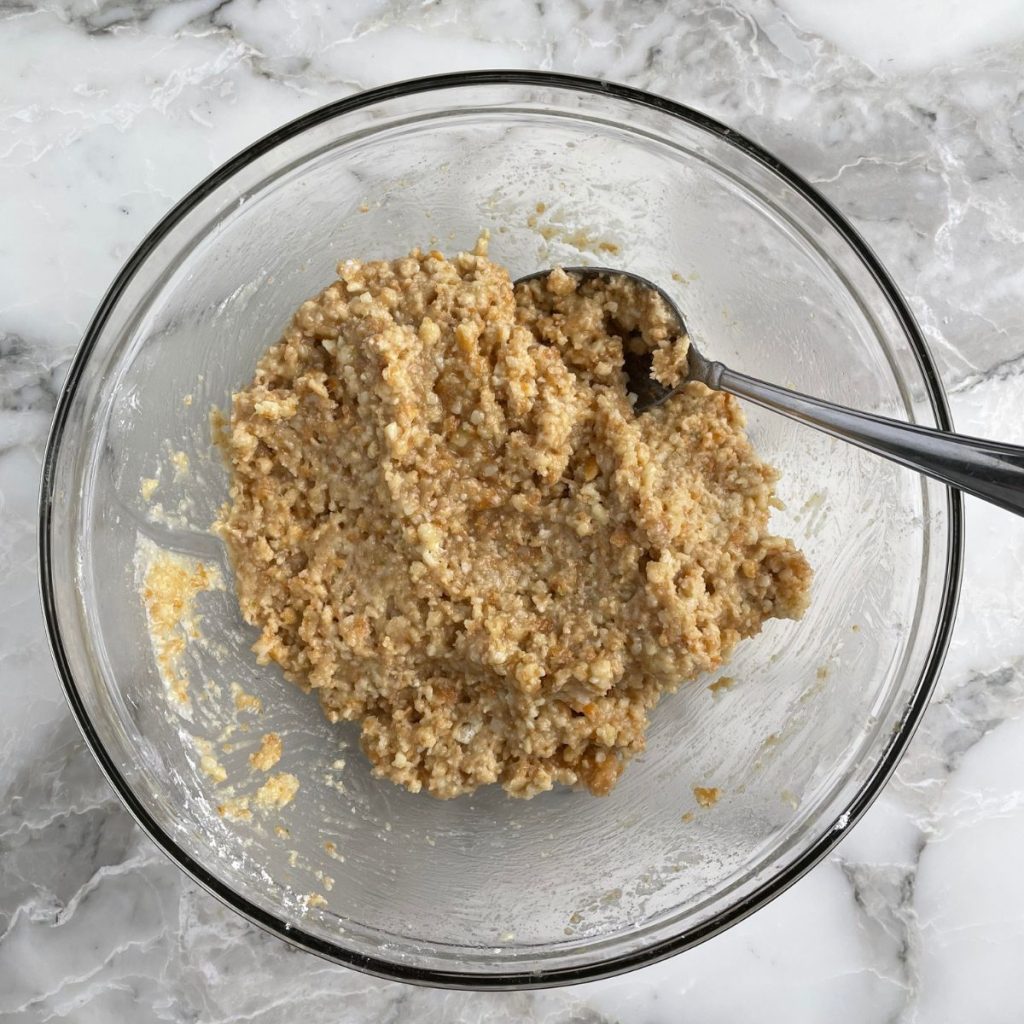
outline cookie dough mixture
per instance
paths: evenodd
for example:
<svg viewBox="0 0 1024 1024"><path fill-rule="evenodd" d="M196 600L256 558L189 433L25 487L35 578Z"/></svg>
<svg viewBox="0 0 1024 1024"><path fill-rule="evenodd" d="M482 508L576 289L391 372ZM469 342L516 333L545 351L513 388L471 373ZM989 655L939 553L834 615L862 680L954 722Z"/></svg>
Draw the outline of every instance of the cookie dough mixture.
<svg viewBox="0 0 1024 1024"><path fill-rule="evenodd" d="M260 661L277 661L289 679L315 691L328 718L361 721L363 747L376 773L412 790L450 798L498 782L513 796L528 797L563 782L608 794L629 759L643 748L649 712L664 692L716 667L769 617L798 617L806 605L811 571L799 550L767 530L776 472L755 456L736 400L693 382L664 406L635 417L622 374L623 344L651 349L659 376L674 377L685 342L659 296L622 279L577 283L561 270L517 290L483 244L450 260L434 250L387 262L342 262L337 281L299 308L280 342L262 356L252 385L235 395L225 438L232 476L230 500L218 525L234 559L241 612L263 632L255 648Z"/></svg>

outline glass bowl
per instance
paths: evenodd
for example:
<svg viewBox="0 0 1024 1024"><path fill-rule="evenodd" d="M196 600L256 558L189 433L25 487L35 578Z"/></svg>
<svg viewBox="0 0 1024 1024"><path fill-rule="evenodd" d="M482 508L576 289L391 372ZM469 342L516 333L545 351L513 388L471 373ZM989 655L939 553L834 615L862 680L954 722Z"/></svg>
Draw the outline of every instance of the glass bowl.
<svg viewBox="0 0 1024 1024"><path fill-rule="evenodd" d="M866 410L933 426L950 427L938 377L916 325L888 275L847 222L798 176L741 135L677 103L604 82L539 73L485 72L419 80L368 92L317 110L254 144L194 189L137 249L103 300L69 373L48 445L41 504L42 581L52 647L71 705L104 773L143 828L193 878L246 917L307 950L373 974L435 985L514 988L576 982L628 970L691 947L767 903L822 857L869 804L896 765L925 706L949 638L960 577L962 514L959 497L943 487L772 414L747 410L756 448L782 471L774 531L794 538L816 569L811 608L801 622L775 621L741 646L723 673L735 683L709 689L719 676L691 682L656 707L647 748L607 799L562 789L524 803L494 788L443 803L372 777L353 726L328 725L315 701L251 654L255 632L239 618L223 548L208 530L226 496L226 469L211 443L210 410L227 404L299 304L331 281L338 259L394 257L416 246L461 250L489 228L492 256L516 275L562 262L618 265L658 281L677 299L704 350L749 373ZM187 708L167 696L140 594L140 575L161 550L219 569L225 585L195 596L196 623L174 670L191 678ZM236 821L229 800L256 787L247 759L268 730L282 736L284 753L278 769L301 780L289 804ZM715 806L701 806L693 787L719 790Z"/></svg>

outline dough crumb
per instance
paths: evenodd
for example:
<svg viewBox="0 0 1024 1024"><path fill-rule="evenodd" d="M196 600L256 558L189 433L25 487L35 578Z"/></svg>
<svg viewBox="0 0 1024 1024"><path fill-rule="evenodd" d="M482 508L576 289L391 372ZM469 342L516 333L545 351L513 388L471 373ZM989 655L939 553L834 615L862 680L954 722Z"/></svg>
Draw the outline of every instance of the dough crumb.
<svg viewBox="0 0 1024 1024"><path fill-rule="evenodd" d="M140 494L144 501L149 502L152 498L154 493L160 484L158 478L143 478L140 484Z"/></svg>
<svg viewBox="0 0 1024 1024"><path fill-rule="evenodd" d="M275 766L281 758L283 750L283 745L280 737L276 732L266 733L262 738L260 748L251 754L249 760L253 768L266 772Z"/></svg>
<svg viewBox="0 0 1024 1024"><path fill-rule="evenodd" d="M716 787L703 787L695 786L693 789L693 794L699 806L703 808L710 808L716 804L720 796L720 790Z"/></svg>
<svg viewBox="0 0 1024 1024"><path fill-rule="evenodd" d="M199 769L213 781L218 784L224 782L227 778L227 772L214 755L212 743L199 737L195 737L194 743L200 755L199 764Z"/></svg>
<svg viewBox="0 0 1024 1024"><path fill-rule="evenodd" d="M269 778L257 791L254 798L257 806L262 809L282 808L293 799L299 788L299 780L293 775L289 773L280 773Z"/></svg>
<svg viewBox="0 0 1024 1024"><path fill-rule="evenodd" d="M732 688L735 684L736 680L730 676L722 676L716 681L708 686L709 691L716 696L727 690Z"/></svg>
<svg viewBox="0 0 1024 1024"><path fill-rule="evenodd" d="M249 804L249 798L244 796L243 797L233 798L226 801L217 808L220 815L230 820L239 821L246 821L250 820L252 816Z"/></svg>
<svg viewBox="0 0 1024 1024"><path fill-rule="evenodd" d="M656 380L665 386L671 388L677 387L688 375L688 345L684 338L674 344L659 349L654 353L652 358L651 373Z"/></svg>
<svg viewBox="0 0 1024 1024"><path fill-rule="evenodd" d="M200 759L200 769L217 784L225 781L227 777L227 773L223 766L211 755L203 755Z"/></svg>
<svg viewBox="0 0 1024 1024"><path fill-rule="evenodd" d="M262 700L257 696L246 693L237 682L230 683L230 689L234 705L236 710L258 714L263 713Z"/></svg>

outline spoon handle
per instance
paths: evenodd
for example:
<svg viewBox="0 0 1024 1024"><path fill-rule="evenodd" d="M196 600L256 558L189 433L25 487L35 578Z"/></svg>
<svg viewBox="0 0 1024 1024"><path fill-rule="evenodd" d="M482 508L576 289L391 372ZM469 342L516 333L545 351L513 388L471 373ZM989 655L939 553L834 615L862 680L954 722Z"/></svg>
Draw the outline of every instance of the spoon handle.
<svg viewBox="0 0 1024 1024"><path fill-rule="evenodd" d="M954 434L852 410L826 401L802 395L731 370L719 364L713 364L709 385L777 412L898 463L1019 515L1024 515L1024 447Z"/></svg>

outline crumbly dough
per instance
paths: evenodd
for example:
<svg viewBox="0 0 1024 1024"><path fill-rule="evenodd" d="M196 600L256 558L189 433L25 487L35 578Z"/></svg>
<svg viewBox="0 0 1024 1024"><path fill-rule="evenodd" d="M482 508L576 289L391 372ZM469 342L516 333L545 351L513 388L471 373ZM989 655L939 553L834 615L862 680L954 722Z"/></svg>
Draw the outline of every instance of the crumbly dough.
<svg viewBox="0 0 1024 1024"><path fill-rule="evenodd" d="M262 737L260 747L250 755L249 761L252 767L262 771L267 772L277 764L281 758L283 751L283 745L278 733L270 732Z"/></svg>
<svg viewBox="0 0 1024 1024"><path fill-rule="evenodd" d="M257 806L264 809L281 808L288 804L294 797L300 787L297 777L289 773L280 773L271 777L256 791L254 799Z"/></svg>
<svg viewBox="0 0 1024 1024"><path fill-rule="evenodd" d="M245 692L237 682L230 683L230 690L235 710L241 712L248 712L254 714L261 714L263 709L262 700L257 696Z"/></svg>
<svg viewBox="0 0 1024 1024"><path fill-rule="evenodd" d="M692 790L694 796L699 806L703 808L713 807L720 797L720 790L716 787L706 787L694 786Z"/></svg>
<svg viewBox="0 0 1024 1024"><path fill-rule="evenodd" d="M232 474L230 500L218 525L234 559L241 612L263 632L254 647L261 662L277 661L290 679L316 692L328 718L362 721L362 745L376 772L414 791L450 798L496 782L513 796L528 797L563 782L608 794L628 759L643 749L648 713L662 694L720 665L741 638L755 634L768 617L799 617L807 601L810 569L792 543L767 532L776 472L757 458L744 433L744 420L736 400L692 382L664 406L635 417L624 386L623 344L652 349L659 374L673 375L686 342L658 296L621 278L582 284L560 270L514 292L507 271L489 260L483 244L450 260L434 250L387 262L342 262L337 281L299 308L280 342L262 356L253 383L235 396L225 440Z"/></svg>

